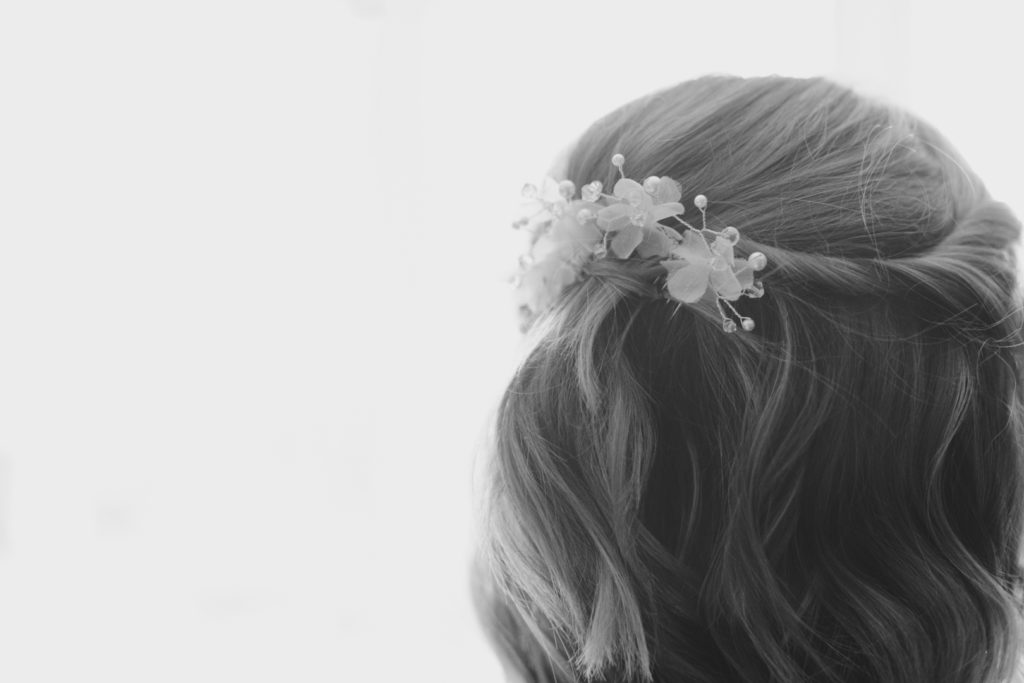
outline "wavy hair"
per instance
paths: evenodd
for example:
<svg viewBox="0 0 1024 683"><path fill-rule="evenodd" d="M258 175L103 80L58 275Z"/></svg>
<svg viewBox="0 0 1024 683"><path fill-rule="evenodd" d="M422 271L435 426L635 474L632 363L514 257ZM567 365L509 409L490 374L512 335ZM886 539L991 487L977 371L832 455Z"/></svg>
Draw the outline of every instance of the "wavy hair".
<svg viewBox="0 0 1024 683"><path fill-rule="evenodd" d="M581 137L568 159L566 176L579 186L594 179L613 184L612 153L624 153L630 177L671 175L690 194L709 195L709 227L739 226L738 254L763 251L765 297L736 304L758 322L753 333L724 334L715 309L673 304L658 297L656 263L598 260L535 328L532 348L507 388L497 413L481 549L479 608L502 657L525 681L851 682L978 683L1008 679L1018 657L1021 572L1019 560L1024 494L1021 373L1022 327L1014 248L1021 226L1004 204L995 202L937 132L920 120L823 79L705 77L652 94L605 116Z"/></svg>

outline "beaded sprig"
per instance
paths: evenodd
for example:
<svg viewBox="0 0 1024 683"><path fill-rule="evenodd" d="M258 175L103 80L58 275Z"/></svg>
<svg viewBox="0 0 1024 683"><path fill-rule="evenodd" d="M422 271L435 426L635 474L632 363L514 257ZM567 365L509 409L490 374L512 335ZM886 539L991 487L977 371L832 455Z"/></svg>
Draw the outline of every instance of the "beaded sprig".
<svg viewBox="0 0 1024 683"><path fill-rule="evenodd" d="M520 271L516 278L522 312L530 320L551 306L563 291L582 277L585 264L597 259L657 259L666 272L663 288L666 299L688 305L713 295L726 333L737 331L736 318L744 331L754 330L754 320L739 313L731 304L742 296L758 298L764 295L763 285L753 275L764 268L768 260L762 252L754 252L744 259L733 254L741 233L733 226L717 231L707 228L707 198L699 193L693 200L702 217L700 229L683 220L684 206L679 201L682 195L679 183L668 177L649 176L641 183L625 177L623 154L614 154L611 161L621 174L611 194L604 193L603 184L597 180L581 187L580 199L575 199L576 187L572 181L546 178L540 187L530 184L523 186L524 215L512 225L531 232L529 252L520 259ZM682 228L671 228L660 222L672 217Z"/></svg>

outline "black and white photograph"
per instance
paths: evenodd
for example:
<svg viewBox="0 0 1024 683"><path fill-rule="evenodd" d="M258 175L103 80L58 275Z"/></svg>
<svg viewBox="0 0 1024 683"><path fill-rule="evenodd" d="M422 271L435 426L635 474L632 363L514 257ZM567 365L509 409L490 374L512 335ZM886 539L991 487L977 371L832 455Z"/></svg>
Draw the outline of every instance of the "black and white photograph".
<svg viewBox="0 0 1024 683"><path fill-rule="evenodd" d="M1000 0L515 0L0 0L0 682L33 683L1024 683L1024 113L1024 6Z"/></svg>

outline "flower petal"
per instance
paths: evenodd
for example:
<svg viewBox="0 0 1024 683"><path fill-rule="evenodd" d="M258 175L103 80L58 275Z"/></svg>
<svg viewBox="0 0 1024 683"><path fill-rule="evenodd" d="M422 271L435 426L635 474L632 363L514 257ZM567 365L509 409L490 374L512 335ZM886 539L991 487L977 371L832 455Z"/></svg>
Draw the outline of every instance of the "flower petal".
<svg viewBox="0 0 1024 683"><path fill-rule="evenodd" d="M551 299L550 292L546 282L548 271L546 262L537 265L522 274L516 292L517 303L528 306L534 312L538 312L547 307Z"/></svg>
<svg viewBox="0 0 1024 683"><path fill-rule="evenodd" d="M541 235L532 246L530 253L535 262L539 262L547 258L551 255L555 253L560 249L560 245L559 241L553 238L550 232Z"/></svg>
<svg viewBox="0 0 1024 683"><path fill-rule="evenodd" d="M622 203L617 203L603 208L597 212L597 223L599 227L606 231L617 231L622 229L631 224L630 218L632 214L632 206Z"/></svg>
<svg viewBox="0 0 1024 683"><path fill-rule="evenodd" d="M567 287L577 280L578 272L571 264L563 261L553 270L548 279L548 283L549 289L553 297L559 295L563 289Z"/></svg>
<svg viewBox="0 0 1024 683"><path fill-rule="evenodd" d="M541 201L548 203L566 203L559 189L559 181L547 175L542 181L536 197Z"/></svg>
<svg viewBox="0 0 1024 683"><path fill-rule="evenodd" d="M722 256L729 265L730 267L734 266L734 259L733 244L727 240L720 236L717 236L711 246L711 251Z"/></svg>
<svg viewBox="0 0 1024 683"><path fill-rule="evenodd" d="M684 207L682 204L673 202L674 203L667 203L659 204L653 207L651 212L654 220L657 221L663 220L671 216L681 216L684 212Z"/></svg>
<svg viewBox="0 0 1024 683"><path fill-rule="evenodd" d="M711 269L709 278L711 286L720 297L730 301L736 301L741 295L743 288L736 276L730 268L726 268L721 270Z"/></svg>
<svg viewBox="0 0 1024 683"><path fill-rule="evenodd" d="M645 211L649 210L653 205L653 201L651 197L638 182L630 179L623 178L617 182L614 189L614 193L618 200Z"/></svg>
<svg viewBox="0 0 1024 683"><path fill-rule="evenodd" d="M672 254L677 258L684 259L689 262L708 262L713 255L704 236L700 232L688 229L683 232L682 241L672 249Z"/></svg>
<svg viewBox="0 0 1024 683"><path fill-rule="evenodd" d="M735 274L740 285L744 291L753 287L754 279L754 272L746 259L738 258L735 261Z"/></svg>
<svg viewBox="0 0 1024 683"><path fill-rule="evenodd" d="M706 291L708 286L710 269L707 264L695 262L687 264L679 261L668 260L661 263L670 272L666 280L666 287L671 298L686 303L694 303L700 300Z"/></svg>
<svg viewBox="0 0 1024 683"><path fill-rule="evenodd" d="M618 258L625 259L629 257L640 243L643 237L643 229L634 225L628 225L616 234L612 240L610 246L611 250Z"/></svg>
<svg viewBox="0 0 1024 683"><path fill-rule="evenodd" d="M605 208L603 204L592 202L588 202L580 199L576 199L569 203L565 212L575 216L581 210L586 209L596 213L602 209Z"/></svg>
<svg viewBox="0 0 1024 683"><path fill-rule="evenodd" d="M679 231L673 228L659 224L656 229L668 236L674 245L682 241L683 237Z"/></svg>
<svg viewBox="0 0 1024 683"><path fill-rule="evenodd" d="M642 240L636 248L636 253L641 257L645 258L657 256L663 258L668 257L671 249L675 244L667 235L656 229L643 229Z"/></svg>
<svg viewBox="0 0 1024 683"><path fill-rule="evenodd" d="M613 190L614 196L621 199L628 200L638 191L641 195L646 195L642 185L634 180L626 178L621 178L616 183Z"/></svg>
<svg viewBox="0 0 1024 683"><path fill-rule="evenodd" d="M654 196L654 201L658 204L679 202L682 195L680 184L671 178L663 176L659 181Z"/></svg>
<svg viewBox="0 0 1024 683"><path fill-rule="evenodd" d="M605 234L592 223L581 224L573 220L571 225L567 227L564 237L566 247L572 251L573 255L578 255L591 252L596 244L602 241Z"/></svg>

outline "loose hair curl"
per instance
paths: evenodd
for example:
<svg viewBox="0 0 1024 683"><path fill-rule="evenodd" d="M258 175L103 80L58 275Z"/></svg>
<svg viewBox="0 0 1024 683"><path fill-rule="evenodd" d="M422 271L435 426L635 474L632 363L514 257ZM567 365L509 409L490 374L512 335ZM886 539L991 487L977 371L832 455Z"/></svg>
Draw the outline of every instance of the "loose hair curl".
<svg viewBox="0 0 1024 683"><path fill-rule="evenodd" d="M507 388L497 415L480 577L480 609L505 660L526 681L981 682L1006 680L1018 656L1021 572L1019 560L1024 494L1021 373L1022 323L1013 248L1021 226L1005 205L995 202L935 130L919 120L822 79L708 77L679 85L624 106L592 126L574 146L565 176L579 185L597 179L613 184L612 153L624 153L631 177L670 175L689 193L709 195L709 225L740 227L739 254L766 253L765 297L736 304L758 323L753 333L724 334L716 311L659 300L657 265L638 261L597 260L537 327L535 345Z"/></svg>

